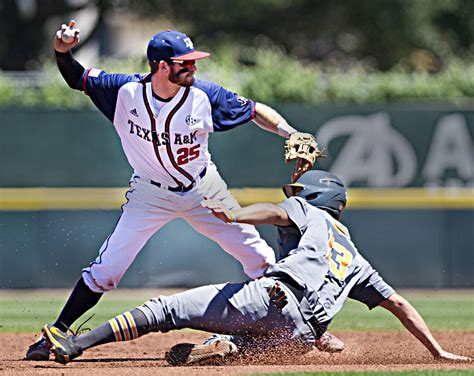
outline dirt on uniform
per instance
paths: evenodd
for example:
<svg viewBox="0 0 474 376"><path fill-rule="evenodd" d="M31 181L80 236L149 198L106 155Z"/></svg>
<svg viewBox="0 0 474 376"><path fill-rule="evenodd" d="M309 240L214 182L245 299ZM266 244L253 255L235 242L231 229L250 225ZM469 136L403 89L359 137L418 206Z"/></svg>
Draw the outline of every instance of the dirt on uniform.
<svg viewBox="0 0 474 376"><path fill-rule="evenodd" d="M166 334L154 333L127 343L113 343L91 349L76 360L65 366L52 361L36 362L23 360L26 349L36 338L31 334L0 334L0 374L33 374L122 375L162 374L167 375L240 375L252 373L330 371L369 371L443 369L470 369L474 371L474 363L450 363L435 361L419 342L406 332L334 332L338 337L345 342L346 348L341 354L331 354L315 351L302 355L288 352L277 356L260 355L250 359L237 358L222 365L175 367L169 366L164 359L165 351L178 342L200 343L209 335L201 332L175 332ZM474 332L435 332L434 335L447 351L474 357Z"/></svg>

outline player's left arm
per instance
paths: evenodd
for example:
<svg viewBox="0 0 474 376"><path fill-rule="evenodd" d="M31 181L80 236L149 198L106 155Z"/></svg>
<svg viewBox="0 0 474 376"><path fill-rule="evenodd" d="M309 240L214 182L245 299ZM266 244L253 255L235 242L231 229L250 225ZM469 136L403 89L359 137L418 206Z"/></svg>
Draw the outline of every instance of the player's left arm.
<svg viewBox="0 0 474 376"><path fill-rule="evenodd" d="M292 177L292 182L295 182L298 178L312 167L318 157L322 157L322 153L319 149L313 134L299 132L293 127L275 110L267 105L250 100L230 91L218 85L208 82L199 80L195 80L193 86L204 91L207 95L210 101L212 111L213 127L214 131L219 132L229 130L253 120L258 126L267 131L275 133L286 139L285 146L285 160L288 164L291 161L296 160L296 164L293 170Z"/></svg>
<svg viewBox="0 0 474 376"><path fill-rule="evenodd" d="M300 132L294 128L274 109L264 104L256 102L255 105L255 114L253 120L259 127L267 131L277 134L286 139L285 146L285 158L286 164L296 159L296 164L293 170L292 177L292 182L294 182L307 171L312 168L318 157L324 157L322 151L319 150L317 142L312 134Z"/></svg>
<svg viewBox="0 0 474 376"><path fill-rule="evenodd" d="M288 123L278 112L269 106L258 102L255 102L255 116L253 120L259 127L267 131L277 134L286 139L289 139L290 135L298 131L290 125Z"/></svg>
<svg viewBox="0 0 474 376"><path fill-rule="evenodd" d="M200 204L205 208L210 209L213 215L224 222L231 223L245 223L254 225L265 224L271 224L281 226L288 226L292 224L286 211L279 206L269 203L259 203L234 210L227 209L221 201L217 200L205 200Z"/></svg>
<svg viewBox="0 0 474 376"><path fill-rule="evenodd" d="M416 309L405 299L401 296L395 293L386 300L381 303L380 306L386 309L396 316L408 330L412 334L427 348L436 359L452 361L472 361L472 359L468 357L450 353L444 350L434 337L423 319Z"/></svg>
<svg viewBox="0 0 474 376"><path fill-rule="evenodd" d="M274 109L264 104L256 102L241 96L218 85L210 82L196 79L193 85L206 93L210 101L212 109L212 115L214 126L214 131L219 132L226 131L247 123L252 120L260 127L265 130L278 134L287 140L291 134L299 132L294 127L290 126L284 118Z"/></svg>

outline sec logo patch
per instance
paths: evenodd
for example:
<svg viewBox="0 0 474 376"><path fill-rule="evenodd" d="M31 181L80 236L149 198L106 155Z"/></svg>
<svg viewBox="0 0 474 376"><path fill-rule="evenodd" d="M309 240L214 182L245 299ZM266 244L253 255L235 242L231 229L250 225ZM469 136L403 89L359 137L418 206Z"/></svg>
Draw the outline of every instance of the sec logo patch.
<svg viewBox="0 0 474 376"><path fill-rule="evenodd" d="M196 116L192 115L188 115L187 117L186 115L185 121L187 125L192 125L196 124L199 120Z"/></svg>

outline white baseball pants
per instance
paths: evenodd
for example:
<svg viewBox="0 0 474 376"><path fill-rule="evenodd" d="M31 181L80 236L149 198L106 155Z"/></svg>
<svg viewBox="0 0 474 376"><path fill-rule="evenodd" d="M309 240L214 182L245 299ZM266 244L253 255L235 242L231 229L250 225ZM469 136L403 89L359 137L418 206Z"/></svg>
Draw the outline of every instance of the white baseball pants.
<svg viewBox="0 0 474 376"><path fill-rule="evenodd" d="M83 269L83 277L85 282L93 292L104 292L115 288L137 255L151 236L167 223L176 218L182 218L198 231L216 242L227 252L235 258L243 265L244 271L250 278L256 278L262 275L268 266L276 261L273 249L261 238L254 226L243 224L230 224L222 222L213 216L208 209L202 208L199 203L205 198L222 200L228 209L238 209L239 205L227 189L227 185L220 176L215 166L212 162L208 167L205 175L202 179L198 178L194 187L190 191L182 193L170 191L151 184L149 180L138 174L134 175L130 183L130 188L126 194L127 201L122 207L122 213L114 230L105 241L100 249L98 257L87 268Z"/></svg>

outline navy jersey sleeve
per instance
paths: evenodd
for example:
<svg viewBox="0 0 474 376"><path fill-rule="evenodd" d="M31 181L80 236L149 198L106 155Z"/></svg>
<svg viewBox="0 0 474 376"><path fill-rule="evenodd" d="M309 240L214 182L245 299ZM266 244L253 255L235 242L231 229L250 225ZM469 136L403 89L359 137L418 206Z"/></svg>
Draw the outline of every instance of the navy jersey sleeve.
<svg viewBox="0 0 474 376"><path fill-rule="evenodd" d="M308 217L307 208L305 204L304 200L298 197L290 197L283 201L279 206L287 212L289 218L296 226L299 230L302 235L306 231L308 224Z"/></svg>
<svg viewBox="0 0 474 376"><path fill-rule="evenodd" d="M97 108L111 121L113 121L119 88L129 82L137 82L141 80L142 76L137 74L136 75L118 74L109 74L104 71L93 68L84 71L82 78L82 89L86 95L88 95Z"/></svg>
<svg viewBox="0 0 474 376"><path fill-rule="evenodd" d="M221 86L210 82L199 80L195 80L193 86L205 92L210 100L212 113L214 131L224 131L232 129L240 125L247 123L255 117L255 104L252 100L242 97L237 94L227 90Z"/></svg>

